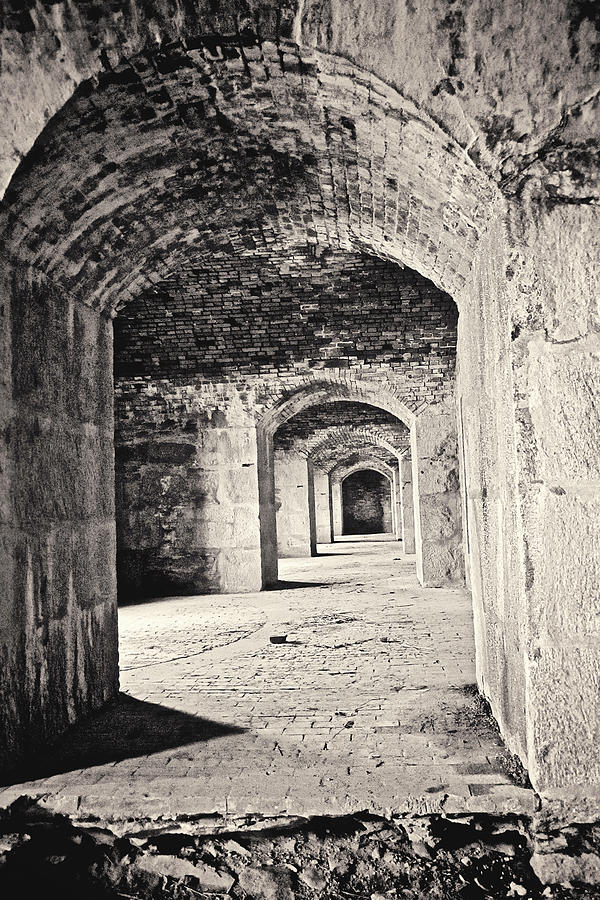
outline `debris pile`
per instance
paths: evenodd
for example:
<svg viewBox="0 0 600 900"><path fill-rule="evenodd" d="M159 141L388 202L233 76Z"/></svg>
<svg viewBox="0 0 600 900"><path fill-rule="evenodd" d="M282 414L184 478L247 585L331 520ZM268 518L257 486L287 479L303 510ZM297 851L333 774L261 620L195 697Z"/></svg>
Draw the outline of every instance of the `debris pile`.
<svg viewBox="0 0 600 900"><path fill-rule="evenodd" d="M539 851L541 837L531 838L531 823L521 818L481 816L405 818L390 820L366 814L337 818L268 822L246 822L243 828L202 834L200 822L132 823L127 837L97 825L81 827L24 797L0 814L0 894L5 898L55 895L64 898L123 898L187 900L229 898L244 900L295 900L301 898L387 900L476 900L490 898L528 898L592 900L599 897L598 888L576 879L598 865L599 826L570 826L568 835L547 834L544 854ZM544 872L558 874L562 882L543 885ZM553 870L554 847L561 849Z"/></svg>

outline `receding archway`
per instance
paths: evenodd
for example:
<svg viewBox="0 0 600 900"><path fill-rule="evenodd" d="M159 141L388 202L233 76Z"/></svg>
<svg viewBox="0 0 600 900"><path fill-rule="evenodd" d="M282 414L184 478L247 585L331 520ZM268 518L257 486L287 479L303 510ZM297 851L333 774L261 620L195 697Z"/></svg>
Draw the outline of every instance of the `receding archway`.
<svg viewBox="0 0 600 900"><path fill-rule="evenodd" d="M200 138L215 125L229 135L243 101L222 107L217 85L231 85L241 70L248 93L275 92L266 105L286 110L309 107L311 114L273 141L252 112L236 135L244 155L260 136L284 189L263 192L262 170L248 196L261 199L259 228L239 220L232 247L236 252L248 232L260 243L278 230L309 245L363 246L417 268L453 294L467 317L462 322L461 420L469 464L467 509L479 640L479 679L514 747L531 765L537 785L586 790L596 742L590 729L585 690L598 663L589 654L583 601L593 590L563 549L565 531L586 547L577 559L595 560L589 521L596 467L587 429L595 411L585 376L596 352L590 340L587 298L594 296L589 258L594 210L583 178L570 178L572 147L555 135L555 122L572 123L592 104L588 78L577 78L564 110L554 77L565 83L563 68L540 80L548 94L531 141L510 118L499 130L505 90L495 71L493 99L482 116L478 104L485 92L473 89L471 114L465 117L454 54L446 55L450 77L430 76L421 95L422 66L409 53L402 63L419 102L410 104L383 82L349 62L299 48L281 39L272 16L265 34L277 40L263 49L255 34L232 30L229 40L196 40L205 20L190 4L180 16L139 16L133 3L123 21L136 22L134 39L123 39L122 23L73 25L73 32L94 35L70 77L63 77L72 61L52 62L50 102L30 76L35 102L34 129L63 104L74 83L104 67L98 82L87 82L52 121L15 177L3 208L6 295L12 297L5 323L10 376L2 387L13 437L6 449L8 573L17 572L8 599L10 627L5 648L10 696L24 696L22 711L9 702L8 755L26 743L34 720L42 737L100 703L116 690L114 631L114 537L111 482L110 322L98 313L139 297L138 290L171 273L199 242L219 251L223 241L211 232L210 169L222 148ZM531 227L521 204L511 212L472 160L491 168L510 194L533 182ZM325 198L314 219L293 198L300 169ZM564 366L569 365L571 393L556 389L550 417L539 398L548 382L559 383ZM561 675L580 672L585 659L586 679L573 674L560 703L546 703ZM547 747L563 735L567 722L578 753L562 746L549 764ZM322 29L327 45L347 51L337 19ZM557 29L567 49L581 25L564 15ZM446 93L454 98L443 128L435 125L434 97L438 111ZM574 453L568 400L583 411ZM570 73L590 60L585 48L564 64ZM40 615L54 637L39 647L36 627ZM311 34L311 5L294 33L305 39ZM23 466L34 472L32 495L21 492ZM515 56L503 39L486 44L493 54ZM479 74L485 55L474 49L465 66ZM62 648L75 646L82 669L74 672ZM448 51L449 29L441 23L431 29ZM7 157L12 164L32 142L19 140ZM195 83L186 97L177 90L182 72ZM569 640L555 633L553 609L559 611ZM223 203L216 216L225 225L235 204ZM326 166L318 166L323 136L330 146ZM51 21L38 5L44 35L53 34ZM555 253L566 234L578 250ZM277 73L277 87L265 87L268 65ZM549 566L543 552L549 545L558 551ZM552 271L552 290L544 292L545 270ZM177 40L174 45L153 47L165 35ZM98 662L92 678L81 660ZM152 50L138 56L152 34ZM199 124L208 108L209 128ZM219 151L196 154L201 145ZM283 33L292 36L290 15ZM544 207L548 185L553 203ZM71 460L67 478L61 461ZM103 638L107 653L97 659Z"/></svg>
<svg viewBox="0 0 600 900"><path fill-rule="evenodd" d="M360 469L342 479L342 535L371 535L392 534L394 530L394 505L392 501L392 483L389 478L373 469Z"/></svg>

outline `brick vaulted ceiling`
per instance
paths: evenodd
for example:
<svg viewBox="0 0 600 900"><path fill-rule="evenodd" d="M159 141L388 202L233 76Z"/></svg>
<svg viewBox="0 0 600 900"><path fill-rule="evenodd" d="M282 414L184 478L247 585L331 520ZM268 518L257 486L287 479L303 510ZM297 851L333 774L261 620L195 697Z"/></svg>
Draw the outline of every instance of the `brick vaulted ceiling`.
<svg viewBox="0 0 600 900"><path fill-rule="evenodd" d="M398 443L398 446L405 446L405 440L409 434L408 428L388 411L374 407L366 403L333 401L312 406L305 409L291 418L277 430L274 436L274 447L284 449L290 449L298 442L302 442L312 438L315 433L335 427L344 427L377 426L389 434L390 443Z"/></svg>
<svg viewBox="0 0 600 900"><path fill-rule="evenodd" d="M318 467L325 469L333 482L342 480L353 471L370 468L390 474L390 472L397 471L398 459L396 455L383 446L375 444L370 445L366 444L357 446L353 449L343 448L335 455L318 463Z"/></svg>
<svg viewBox="0 0 600 900"><path fill-rule="evenodd" d="M488 0L435 0L418 4L410 0L128 0L122 3L111 0L6 0L0 14L0 102L6 126L0 136L0 195L43 127L66 102L80 83L150 48L179 42L190 48L204 35L246 36L250 30L260 36L260 44L285 46L286 40L342 57L368 70L409 99L507 193L519 193L528 182L541 184L556 201L584 200L598 191L594 118L598 104L598 4L560 0L506 0L501 4ZM251 53L247 55L250 68L255 64Z"/></svg>
<svg viewBox="0 0 600 900"><path fill-rule="evenodd" d="M330 429L315 435L312 440L306 442L305 454L315 466L329 472L342 461L357 454L367 457L380 458L390 466L397 464L398 454L408 448L408 439L398 443L395 435L390 434L386 429L366 426L356 427L347 426Z"/></svg>
<svg viewBox="0 0 600 900"><path fill-rule="evenodd" d="M412 103L370 75L343 60L283 43L262 42L249 30L233 39L204 38L143 53L113 67L108 62L97 78L84 82L49 124L20 167L5 196L0 219L8 252L27 260L84 302L101 309L114 309L167 276L197 252L238 252L316 245L345 250L365 250L412 267L452 294L461 289L480 230L484 227L494 193L461 148Z"/></svg>
<svg viewBox="0 0 600 900"><path fill-rule="evenodd" d="M357 453L366 458L379 458L391 465L397 458L397 454L405 452L409 447L409 429L390 413L364 403L344 402L332 402L307 408L286 422L274 435L274 449L293 450L306 456L319 468L329 471L349 456L354 460Z"/></svg>

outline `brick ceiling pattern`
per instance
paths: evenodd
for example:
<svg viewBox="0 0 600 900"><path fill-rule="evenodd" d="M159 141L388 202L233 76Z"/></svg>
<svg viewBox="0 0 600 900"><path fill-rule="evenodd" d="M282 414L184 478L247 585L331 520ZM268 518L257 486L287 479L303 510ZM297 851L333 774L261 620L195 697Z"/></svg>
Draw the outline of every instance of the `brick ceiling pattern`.
<svg viewBox="0 0 600 900"><path fill-rule="evenodd" d="M368 468L382 464L393 471L398 471L398 458L384 447L376 445L365 445L341 452L332 464L326 470L333 482L340 481L351 471L357 467Z"/></svg>
<svg viewBox="0 0 600 900"><path fill-rule="evenodd" d="M253 33L231 38L207 36L135 56L83 83L45 129L15 175L3 201L0 226L8 252L31 263L80 299L98 309L115 309L170 274L198 251L236 253L311 245L348 250L365 250L412 267L453 295L461 290L480 231L486 225L492 194L488 184L461 149L412 103L346 61L287 43L260 42Z"/></svg>

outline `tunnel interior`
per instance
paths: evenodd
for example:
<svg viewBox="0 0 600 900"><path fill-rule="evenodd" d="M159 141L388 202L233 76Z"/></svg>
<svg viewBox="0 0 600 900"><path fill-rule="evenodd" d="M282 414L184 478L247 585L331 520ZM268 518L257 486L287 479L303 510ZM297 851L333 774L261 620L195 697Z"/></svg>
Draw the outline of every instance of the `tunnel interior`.
<svg viewBox="0 0 600 900"><path fill-rule="evenodd" d="M381 519L394 538L394 561L417 590L464 592L474 627L473 675L511 753L520 760L544 803L582 802L589 817L599 788L596 723L591 721L599 668L595 625L598 530L597 273L593 258L597 230L597 183L590 175L597 148L589 125L598 102L589 18L558 10L550 41L499 25L497 17L468 9L446 18L402 4L397 27L432 43L423 54L382 24L381 53L366 53L357 24L315 4L259 4L251 17L184 3L177 15L165 15L163 5L131 3L121 16L90 3L72 15L38 12L2 21L14 65L0 75L11 125L2 139L1 268L2 554L2 764L37 753L53 737L116 699L119 685L117 600L138 607L155 598L196 598L209 610L209 595L253 595L279 584L279 566L313 558L346 530L343 495L367 468L389 484L390 510ZM31 99L30 115L18 117L13 96Z"/></svg>

